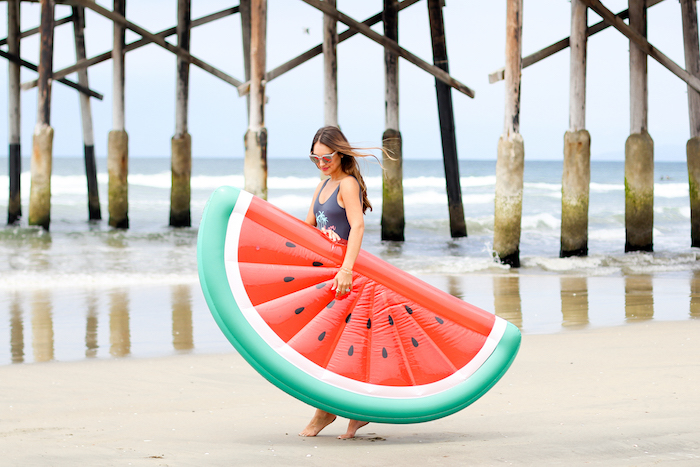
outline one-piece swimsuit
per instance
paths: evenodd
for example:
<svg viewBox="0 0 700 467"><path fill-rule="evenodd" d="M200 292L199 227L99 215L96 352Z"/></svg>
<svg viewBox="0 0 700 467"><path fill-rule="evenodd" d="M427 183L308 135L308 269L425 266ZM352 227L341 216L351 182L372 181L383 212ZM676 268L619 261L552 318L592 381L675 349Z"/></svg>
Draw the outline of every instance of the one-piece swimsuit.
<svg viewBox="0 0 700 467"><path fill-rule="evenodd" d="M316 227L320 229L334 230L342 239L348 240L350 228L345 209L338 204L337 197L340 185L339 184L325 203L320 203L320 196L329 179L327 179L324 183L314 203L313 211L316 218Z"/></svg>

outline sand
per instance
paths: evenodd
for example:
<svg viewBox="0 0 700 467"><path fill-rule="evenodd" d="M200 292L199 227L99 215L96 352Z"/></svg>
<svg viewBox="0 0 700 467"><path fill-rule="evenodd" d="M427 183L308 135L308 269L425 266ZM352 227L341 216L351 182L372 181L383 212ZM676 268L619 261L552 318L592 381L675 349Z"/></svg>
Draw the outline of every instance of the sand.
<svg viewBox="0 0 700 467"><path fill-rule="evenodd" d="M507 374L489 393L461 412L433 422L411 425L369 424L354 441L335 439L346 430L346 420L340 418L314 439L296 436L314 411L264 380L235 353L220 355L185 355L148 359L118 359L9 365L0 367L0 465L5 466L168 466L345 465L369 466L484 465L700 465L700 320L669 322L650 321L614 327L524 336L521 351Z"/></svg>

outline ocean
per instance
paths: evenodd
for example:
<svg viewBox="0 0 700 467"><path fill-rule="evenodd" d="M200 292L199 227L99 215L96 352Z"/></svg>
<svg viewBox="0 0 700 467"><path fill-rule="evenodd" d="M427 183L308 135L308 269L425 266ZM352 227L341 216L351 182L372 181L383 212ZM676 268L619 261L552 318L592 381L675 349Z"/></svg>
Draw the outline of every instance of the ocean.
<svg viewBox="0 0 700 467"><path fill-rule="evenodd" d="M660 162L655 164L654 253L624 253L624 162L592 161L589 214L589 257L559 259L562 161L525 161L520 269L513 270L492 260L495 177L495 161L461 160L460 175L468 237L451 239L442 160L404 160L405 242L383 242L380 238L382 171L371 159L362 165L374 210L367 214L363 249L467 301L514 321L526 333L558 332L568 327L607 326L642 319L684 320L700 317L696 295L700 298L698 250L690 247L690 216L687 169L684 162ZM26 226L30 188L29 159L23 160L22 187L23 220L20 225L0 228L0 364L93 358L158 356L178 352L223 352L232 350L210 316L198 285L196 251L197 227L210 193L221 185L243 185L243 159L194 158L192 178L192 228L169 228L170 159L133 157L129 162L129 230L112 230L108 225L106 160L97 159L102 222L87 222L87 192L82 158L56 157L53 161L51 231ZM317 171L308 159L269 159L268 201L295 216L304 219L319 179ZM0 160L0 212L6 217L9 186L6 157Z"/></svg>

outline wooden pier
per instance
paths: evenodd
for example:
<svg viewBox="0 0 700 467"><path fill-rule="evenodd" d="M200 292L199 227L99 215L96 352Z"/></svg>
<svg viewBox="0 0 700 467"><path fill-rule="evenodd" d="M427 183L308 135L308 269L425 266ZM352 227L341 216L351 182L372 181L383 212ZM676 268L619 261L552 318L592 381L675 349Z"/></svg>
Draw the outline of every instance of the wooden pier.
<svg viewBox="0 0 700 467"><path fill-rule="evenodd" d="M384 50L385 122L382 141L392 158L385 158L381 234L383 240L404 241L405 222L403 186L403 142L399 120L399 58L434 77L442 147L451 237L468 236L461 192L452 89L473 99L475 91L451 76L445 37L445 0L382 0L382 11L360 22L344 13L336 0L298 0L323 13L323 42L272 70L267 69L268 4L266 0L240 0L239 4L201 18L191 18L191 0L177 0L177 25L159 32L148 31L127 18L126 0L114 0L110 10L90 0L0 0L7 3L8 37L0 41L0 56L8 60L9 172L8 225L17 224L22 217L19 176L21 172L20 109L21 89L37 88L37 119L32 143L31 184L27 223L49 230L51 221L51 180L54 130L51 126L51 96L53 84L69 86L79 92L88 197L88 221L101 221L94 148L96 138L107 139L108 205L109 225L118 229L129 229L129 141L125 121L125 55L147 44L155 44L176 57L175 127L171 142L171 186L170 226L191 227L190 184L192 169L192 137L188 125L191 65L235 87L235 94L247 100L248 126L239 130L245 151L244 172L246 190L266 199L268 136L265 120L266 85L317 56L323 54L323 118L325 125L340 125L338 113L338 44L360 34ZM614 14L599 0L571 0L571 35L531 55L522 57L523 14L526 0L504 0L506 7L505 67L489 75L490 83L504 81L505 102L503 131L498 142L495 191L493 253L500 262L519 267L525 143L520 131L521 85L525 68L569 47L569 128L564 134L560 257L588 255L588 216L591 145L595 138L586 128L586 78L588 37L612 26L630 42L630 134L625 145L625 251L653 251L654 143L648 127L647 56L652 58L687 84L690 128L687 150L691 213L691 246L700 247L700 62L696 3L692 0L680 0L685 54L685 70L647 41L647 11L663 0L629 0L629 9ZM240 56L246 75L239 79L191 54L191 29L238 14L243 35ZM400 45L399 11L422 2L428 13L433 64L425 61ZM91 99L103 99L99 92L90 88L88 68L107 60L112 60L112 128L106 136L93 134ZM110 20L113 28L113 46L110 52L90 57L85 50L85 10ZM53 29L72 22L77 63L54 71ZM30 1L41 5L37 29L20 31L21 5ZM40 35L40 50L35 64L20 58L21 40L35 33ZM20 84L20 68L34 69L37 79ZM56 5L71 6L70 16L55 18ZM604 19L588 27L589 9ZM141 37L127 44L127 29ZM383 23L383 35L371 27ZM177 46L165 40L176 34ZM349 28L338 34L338 22ZM66 79L77 71L78 81Z"/></svg>
<svg viewBox="0 0 700 467"><path fill-rule="evenodd" d="M586 94L587 38L609 27L615 28L630 40L630 135L625 144L625 218L626 234L625 251L653 251L654 147L648 128L647 57L651 57L687 84L691 127L687 150L691 211L691 245L700 247L700 146L698 122L700 118L700 65L698 53L698 34L696 5L694 0L681 0L686 66L686 71L647 41L647 9L662 0L629 0L629 8L615 15L598 0L571 0L571 36L521 59L522 18L523 0L507 0L506 37L506 66L488 75L491 84L505 79L506 123L499 145L497 169L494 239L494 256L510 266L519 266L520 224L523 180L522 161L524 150L519 132L520 81L522 70L566 48L570 48L570 85L569 130L565 132L562 183L561 242L560 257L588 255L588 205L590 178L590 150L592 137L585 128ZM604 20L588 28L587 13L590 8ZM629 25L624 22L628 17Z"/></svg>

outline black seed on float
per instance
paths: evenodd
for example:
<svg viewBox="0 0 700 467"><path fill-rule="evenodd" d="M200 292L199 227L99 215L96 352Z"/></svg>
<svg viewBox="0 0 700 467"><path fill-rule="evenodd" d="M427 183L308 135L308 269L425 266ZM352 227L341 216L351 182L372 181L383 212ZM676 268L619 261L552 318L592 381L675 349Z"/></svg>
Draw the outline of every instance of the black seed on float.
<svg viewBox="0 0 700 467"><path fill-rule="evenodd" d="M323 332L318 336L318 340L321 341L325 338L326 333L325 331Z"/></svg>
<svg viewBox="0 0 700 467"><path fill-rule="evenodd" d="M327 305L327 309L328 307L329 309L333 307L335 303L335 300L333 300Z"/></svg>
<svg viewBox="0 0 700 467"><path fill-rule="evenodd" d="M382 354L383 358L387 358L388 356L388 354L386 348L383 348L382 350Z"/></svg>
<svg viewBox="0 0 700 467"><path fill-rule="evenodd" d="M350 321L351 317L351 313L349 314L348 314L345 320L346 324L347 323Z"/></svg>
<svg viewBox="0 0 700 467"><path fill-rule="evenodd" d="M297 314L297 315L301 313L306 308L302 307L300 307L295 310L295 314Z"/></svg>
<svg viewBox="0 0 700 467"><path fill-rule="evenodd" d="M419 344L418 341L414 338L412 336L411 340L414 347L418 347Z"/></svg>
<svg viewBox="0 0 700 467"><path fill-rule="evenodd" d="M439 324L443 324L444 323L443 319L440 319L442 318L436 316L435 318L436 320Z"/></svg>
<svg viewBox="0 0 700 467"><path fill-rule="evenodd" d="M392 325L393 327L394 323L393 319L391 315L389 315L388 318L388 320L391 326Z"/></svg>
<svg viewBox="0 0 700 467"><path fill-rule="evenodd" d="M322 284L317 284L316 287L317 289L321 289L321 288L325 287L326 284L324 283L320 283Z"/></svg>
<svg viewBox="0 0 700 467"><path fill-rule="evenodd" d="M351 356L353 355L354 351L354 346L353 348L352 344L348 350L348 355Z"/></svg>
<svg viewBox="0 0 700 467"><path fill-rule="evenodd" d="M413 312L413 310L409 307L406 305L405 304L405 308L408 313L408 314L412 314Z"/></svg>
<svg viewBox="0 0 700 467"><path fill-rule="evenodd" d="M284 278L284 282L290 282L294 280L294 277L292 277L288 276Z"/></svg>
<svg viewBox="0 0 700 467"><path fill-rule="evenodd" d="M296 247L296 245L291 242L286 242L286 246L292 248Z"/></svg>
<svg viewBox="0 0 700 467"><path fill-rule="evenodd" d="M313 266L318 267L323 266L323 263L321 262L315 261L311 264L313 264Z"/></svg>
<svg viewBox="0 0 700 467"><path fill-rule="evenodd" d="M370 329L371 327L371 319L368 319L367 322L367 328Z"/></svg>

